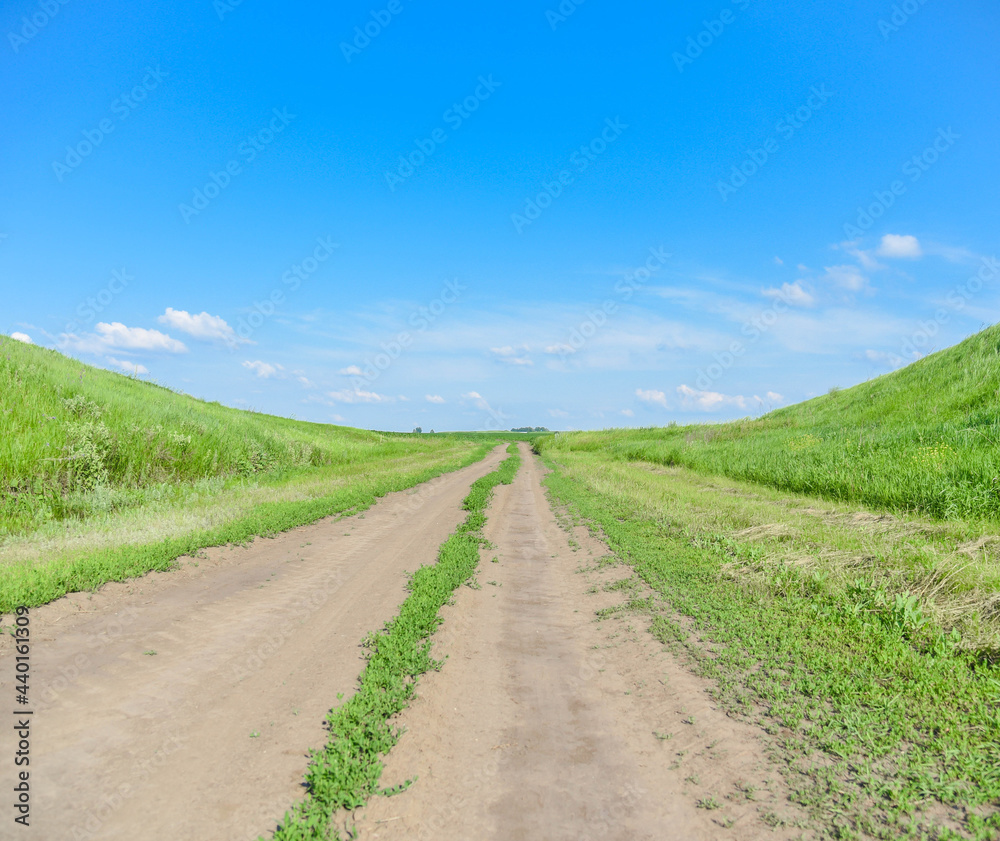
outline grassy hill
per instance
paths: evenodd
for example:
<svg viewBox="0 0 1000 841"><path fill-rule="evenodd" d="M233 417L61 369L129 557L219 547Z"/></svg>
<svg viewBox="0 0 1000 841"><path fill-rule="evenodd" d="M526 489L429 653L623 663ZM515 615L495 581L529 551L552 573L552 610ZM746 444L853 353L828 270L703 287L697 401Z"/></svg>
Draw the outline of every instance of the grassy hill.
<svg viewBox="0 0 1000 841"><path fill-rule="evenodd" d="M0 338L0 533L25 533L52 519L78 518L144 503L155 488L198 480L271 475L291 470L364 461L376 452L405 454L435 446L410 437L298 421L224 407L81 363L51 350Z"/></svg>
<svg viewBox="0 0 1000 841"><path fill-rule="evenodd" d="M426 435L383 433L298 421L228 408L81 363L52 351L0 337L0 614L22 604L40 604L68 593L170 567L180 558L206 547L247 541L333 515L363 510L385 493L402 490L480 459L502 436Z"/></svg>
<svg viewBox="0 0 1000 841"><path fill-rule="evenodd" d="M920 360L907 367L846 390L841 390L749 420L724 424L567 434L541 439L541 449L603 451L622 459L677 466L768 485L785 490L900 511L915 511L943 518L998 519L1000 515L1000 327L993 326L951 348Z"/></svg>

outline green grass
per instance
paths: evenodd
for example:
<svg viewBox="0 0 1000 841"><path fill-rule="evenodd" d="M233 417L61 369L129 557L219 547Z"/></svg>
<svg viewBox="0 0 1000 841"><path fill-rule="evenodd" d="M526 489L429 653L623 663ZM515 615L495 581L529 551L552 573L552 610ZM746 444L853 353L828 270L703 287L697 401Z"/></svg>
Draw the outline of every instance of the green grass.
<svg viewBox="0 0 1000 841"><path fill-rule="evenodd" d="M152 384L83 364L53 351L0 337L0 537L30 533L52 522L77 521L146 505L183 485L208 480L232 481L278 476L310 468L356 464L370 460L440 450L454 444L454 438L381 433L292 420L208 403Z"/></svg>
<svg viewBox="0 0 1000 841"><path fill-rule="evenodd" d="M206 547L245 543L259 536L268 536L333 515L344 515L362 512L387 493L403 490L479 460L485 448L465 449L443 461L422 460L408 470L401 471L395 460L367 462L362 475L331 493L297 500L260 502L215 526L190 530L152 542L114 543L101 548L47 560L42 558L33 563L15 563L0 566L0 614L9 613L21 605L32 606L46 603L70 592L92 590L109 581L123 581L152 571L171 569L177 558L193 554ZM335 477L327 476L327 484L333 486Z"/></svg>
<svg viewBox="0 0 1000 841"><path fill-rule="evenodd" d="M379 792L382 758L398 740L400 733L389 720L408 705L414 694L419 675L442 666L430 657L430 638L440 622L439 611L459 585L470 578L478 565L480 548L485 545L482 529L486 521L486 510L496 484L511 484L520 464L515 445L510 445L511 456L495 471L474 482L463 506L469 513L464 523L442 544L436 564L419 568L410 581L410 591L397 616L379 633L370 635L365 642L370 654L357 691L343 706L333 709L326 719L331 736L325 748L313 751L306 777L308 797L287 812L273 838L279 841L301 841L330 838L332 817L340 810L357 808Z"/></svg>
<svg viewBox="0 0 1000 841"><path fill-rule="evenodd" d="M872 506L895 512L918 512L940 518L963 518L996 522L1000 519L1000 326L994 326L947 350L931 355L901 370L846 390L838 391L750 420L712 425L559 434L538 439L543 452L598 451L625 461L644 461L667 466L683 466L705 473L765 484L782 490Z"/></svg>
<svg viewBox="0 0 1000 841"><path fill-rule="evenodd" d="M85 365L53 351L0 337L0 613L48 602L62 595L172 567L176 559L207 547L248 541L331 516L363 510L384 494L404 489L480 460L492 446L515 435L422 435L382 433L292 420L210 404L149 383Z"/></svg>
<svg viewBox="0 0 1000 841"><path fill-rule="evenodd" d="M821 835L838 838L994 839L1000 829L1000 668L990 663L990 652L970 645L958 626L941 624L953 614L902 588L936 579L943 604L961 565L956 549L975 530L967 524L928 524L913 518L857 517L858 512L750 484L709 479L682 468L665 468L623 461L620 453L549 447L545 460L556 470L546 480L554 495L605 536L610 546L658 595L647 607L655 637L691 661L696 671L714 681L716 697L732 714L745 716L771 734L775 758L784 769L794 801L810 813ZM997 583L997 565L983 561L977 574L961 584L978 597ZM984 629L990 617L968 615L962 629L995 640L996 622Z"/></svg>

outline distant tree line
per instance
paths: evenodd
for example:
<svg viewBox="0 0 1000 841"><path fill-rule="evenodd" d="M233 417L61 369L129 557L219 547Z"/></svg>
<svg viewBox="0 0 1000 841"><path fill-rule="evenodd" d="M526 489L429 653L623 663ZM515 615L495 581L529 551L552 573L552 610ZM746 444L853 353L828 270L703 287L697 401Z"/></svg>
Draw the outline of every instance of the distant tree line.
<svg viewBox="0 0 1000 841"><path fill-rule="evenodd" d="M522 427L513 429L510 431L522 433L543 432L549 432L550 430L545 427Z"/></svg>

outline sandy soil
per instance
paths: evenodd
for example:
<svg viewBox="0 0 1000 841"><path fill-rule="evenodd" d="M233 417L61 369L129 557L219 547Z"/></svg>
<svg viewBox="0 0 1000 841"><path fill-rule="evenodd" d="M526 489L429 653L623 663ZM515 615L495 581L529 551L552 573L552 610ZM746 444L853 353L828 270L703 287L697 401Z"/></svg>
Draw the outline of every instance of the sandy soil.
<svg viewBox="0 0 1000 841"><path fill-rule="evenodd" d="M352 694L363 665L361 639L393 617L405 596L406 573L434 560L439 546L465 517L459 507L472 481L495 468L505 455L500 447L483 462L382 500L362 515L338 520L331 518L246 547L229 547L184 560L180 570L107 586L95 594L76 594L32 611L32 813L30 829L14 825L7 806L0 836L32 841L170 839L177 841L246 841L273 830L276 821L301 794L308 749L325 743L324 717L339 693ZM13 699L14 666L9 635L0 644L0 697ZM13 755L13 731L5 726L0 746L5 758ZM11 791L14 767L9 757L0 773L5 791Z"/></svg>
<svg viewBox="0 0 1000 841"><path fill-rule="evenodd" d="M477 577L480 589L462 587L435 640L435 655L449 658L441 671L423 677L415 703L400 718L407 731L388 759L382 784L390 786L418 777L408 790L390 798L377 798L342 822L346 828L356 821L357 837L382 841L398 839L536 839L540 841L591 839L776 839L797 837L799 831L779 822L792 820L779 774L766 762L760 730L727 717L710 699L706 682L696 677L646 632L645 620L633 612L597 621L596 610L623 603L624 595L604 588L631 575L625 567L597 564L608 549L579 528L569 534L558 526L540 483L542 468L524 447L525 464L512 486L498 489L486 530L496 548L485 552Z"/></svg>

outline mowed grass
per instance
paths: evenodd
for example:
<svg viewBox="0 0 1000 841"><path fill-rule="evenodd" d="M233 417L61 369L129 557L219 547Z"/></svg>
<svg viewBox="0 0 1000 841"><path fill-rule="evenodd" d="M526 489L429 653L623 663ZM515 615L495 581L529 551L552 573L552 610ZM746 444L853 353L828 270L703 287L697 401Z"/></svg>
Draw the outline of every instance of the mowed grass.
<svg viewBox="0 0 1000 841"><path fill-rule="evenodd" d="M363 510L384 494L406 488L479 460L491 447L493 440L471 441L459 435L399 435L302 422L227 408L77 362L54 352L3 338L0 342L0 613L44 603L65 594L171 567L177 558L208 546L241 543L332 515Z"/></svg>
<svg viewBox="0 0 1000 841"><path fill-rule="evenodd" d="M791 786L793 800L805 807L819 836L836 838L997 839L1000 833L1000 328L992 327L956 346L889 375L751 420L716 425L579 433L542 437L534 444L556 471L547 480L555 496L606 537L611 547L658 595L648 603L652 633L714 681L716 697L729 711L761 724Z"/></svg>
<svg viewBox="0 0 1000 841"><path fill-rule="evenodd" d="M793 800L807 809L820 838L996 839L1000 833L1000 669L958 629L996 641L997 617L980 617L981 623L943 624L948 614L903 589L911 578L923 580L922 564L937 562L945 588L951 564L962 564L956 549L966 535L910 519L882 518L741 483L708 479L681 468L667 469L624 463L599 453L550 451L545 459L557 470L546 479L554 496L606 537L610 546L657 594L650 609L652 634L692 661L697 672L714 680L716 698L732 713L758 723L772 736L773 754L789 781ZM983 587L995 587L996 565L983 563Z"/></svg>
<svg viewBox="0 0 1000 841"><path fill-rule="evenodd" d="M775 488L899 512L912 511L947 519L1000 520L1000 326L994 326L947 350L931 355L901 370L859 385L767 414L760 419L713 425L559 434L556 440L541 438L544 447L566 450L601 452L625 461L645 461L770 485Z"/></svg>
<svg viewBox="0 0 1000 841"><path fill-rule="evenodd" d="M391 724L392 717L407 707L414 696L419 676L444 664L430 657L431 637L441 621L440 608L451 599L454 589L470 578L478 565L480 548L486 544L482 531L486 521L486 510L497 484L511 484L521 463L514 443L507 448L510 455L496 470L473 483L462 507L469 512L463 524L441 545L436 563L418 568L409 584L409 593L398 614L380 633L372 634L363 642L370 654L355 694L326 717L330 741L321 749L313 751L306 777L308 796L286 813L273 837L277 841L321 841L341 837L331 823L338 812L359 808L377 793L393 794L379 789L384 756L397 742L401 732Z"/></svg>

